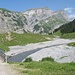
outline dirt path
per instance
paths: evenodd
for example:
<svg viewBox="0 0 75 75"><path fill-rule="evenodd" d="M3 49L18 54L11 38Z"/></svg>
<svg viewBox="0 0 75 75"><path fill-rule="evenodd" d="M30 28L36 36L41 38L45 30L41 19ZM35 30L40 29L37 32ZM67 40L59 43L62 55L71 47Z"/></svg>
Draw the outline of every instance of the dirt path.
<svg viewBox="0 0 75 75"><path fill-rule="evenodd" d="M0 59L0 75L23 75L21 74L16 70L12 68L12 66L6 63L2 63Z"/></svg>

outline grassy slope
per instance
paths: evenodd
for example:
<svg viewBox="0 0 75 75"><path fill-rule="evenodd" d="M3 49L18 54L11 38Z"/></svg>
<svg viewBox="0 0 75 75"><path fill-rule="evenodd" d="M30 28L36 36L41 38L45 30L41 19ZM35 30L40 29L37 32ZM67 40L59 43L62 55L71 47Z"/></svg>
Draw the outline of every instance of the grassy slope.
<svg viewBox="0 0 75 75"><path fill-rule="evenodd" d="M11 40L9 42L6 38L6 35L8 34L0 34L0 48L7 50L8 50L8 46L22 45L24 45L30 43L35 43L40 42L47 41L46 37L51 37L49 38L53 37L48 35L34 34L29 33L21 34L11 33Z"/></svg>
<svg viewBox="0 0 75 75"><path fill-rule="evenodd" d="M19 71L25 74L23 75L75 75L75 63L71 63L61 64L55 62L47 61L40 62L42 61L38 62L29 62L19 63L17 67L19 69L17 70L21 70Z"/></svg>
<svg viewBox="0 0 75 75"><path fill-rule="evenodd" d="M60 36L60 38L69 39L75 39L75 32L71 33L67 33L62 35L60 32L61 31L58 31L53 34L53 35Z"/></svg>
<svg viewBox="0 0 75 75"><path fill-rule="evenodd" d="M67 38L71 39L75 39L75 32L71 33L68 33L61 36L62 38L69 39Z"/></svg>
<svg viewBox="0 0 75 75"><path fill-rule="evenodd" d="M11 33L11 39L9 42L6 38L6 35L8 34L0 34L0 48L7 50L9 50L8 46L22 45L24 45L30 43L34 43L41 42L49 40L45 38L52 38L56 36L60 36L62 38L69 39L67 38L71 39L75 39L75 32L73 33L69 33L62 35L61 35L60 31L58 31L56 32L55 33L51 35L47 35L35 34L28 33L22 34Z"/></svg>

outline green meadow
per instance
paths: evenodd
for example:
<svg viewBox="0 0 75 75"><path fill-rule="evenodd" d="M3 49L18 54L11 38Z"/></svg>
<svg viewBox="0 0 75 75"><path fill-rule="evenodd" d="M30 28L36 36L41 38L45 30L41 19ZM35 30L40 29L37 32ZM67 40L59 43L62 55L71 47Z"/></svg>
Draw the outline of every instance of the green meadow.
<svg viewBox="0 0 75 75"><path fill-rule="evenodd" d="M27 62L19 63L15 64L17 69L23 74L26 75L75 75L75 63L67 63L61 64L56 62L48 61L40 61L38 62Z"/></svg>
<svg viewBox="0 0 75 75"><path fill-rule="evenodd" d="M9 50L8 46L12 46L21 45L25 45L31 43L36 43L46 41L48 41L47 37L48 38L52 38L54 36L44 35L38 34L26 33L22 34L12 33L11 32L10 39L5 38L9 35L7 33L5 34L0 34L0 48L1 48L7 51ZM9 38L9 37L8 36L8 38Z"/></svg>
<svg viewBox="0 0 75 75"><path fill-rule="evenodd" d="M35 34L29 33L19 34L15 33L11 33L10 38L10 40L6 38L8 35L7 33L3 34L0 34L0 48L7 51L10 49L7 47L12 46L21 45L25 45L31 43L35 43L42 42L50 40L52 40L52 38L54 38L58 36L61 38L68 39L74 39L75 37L75 32L71 33L63 34L63 35L59 32L61 31L58 31L53 34L47 35ZM9 37L8 36L8 38L9 38Z"/></svg>

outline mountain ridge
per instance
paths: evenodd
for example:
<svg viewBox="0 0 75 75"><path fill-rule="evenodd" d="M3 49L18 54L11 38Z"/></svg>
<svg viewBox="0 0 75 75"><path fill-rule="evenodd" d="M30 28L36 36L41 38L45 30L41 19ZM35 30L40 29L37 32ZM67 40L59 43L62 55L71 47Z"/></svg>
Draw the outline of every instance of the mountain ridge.
<svg viewBox="0 0 75 75"><path fill-rule="evenodd" d="M8 10L4 8L0 8L0 33L12 32L21 33L27 32L34 33L39 33L46 34L51 33L55 30L55 26L59 27L60 26L63 24L68 22L68 18L64 10L60 10L55 12L46 7L42 8L40 8L30 9L26 11L22 12L17 12Z"/></svg>

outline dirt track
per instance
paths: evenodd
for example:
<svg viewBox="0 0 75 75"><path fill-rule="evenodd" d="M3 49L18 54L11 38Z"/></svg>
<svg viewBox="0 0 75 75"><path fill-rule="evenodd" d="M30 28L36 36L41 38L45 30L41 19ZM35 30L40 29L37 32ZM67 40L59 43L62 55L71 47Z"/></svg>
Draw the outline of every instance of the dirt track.
<svg viewBox="0 0 75 75"><path fill-rule="evenodd" d="M11 65L6 63L2 63L0 59L0 75L23 75L21 74L17 71L18 70L13 69Z"/></svg>

